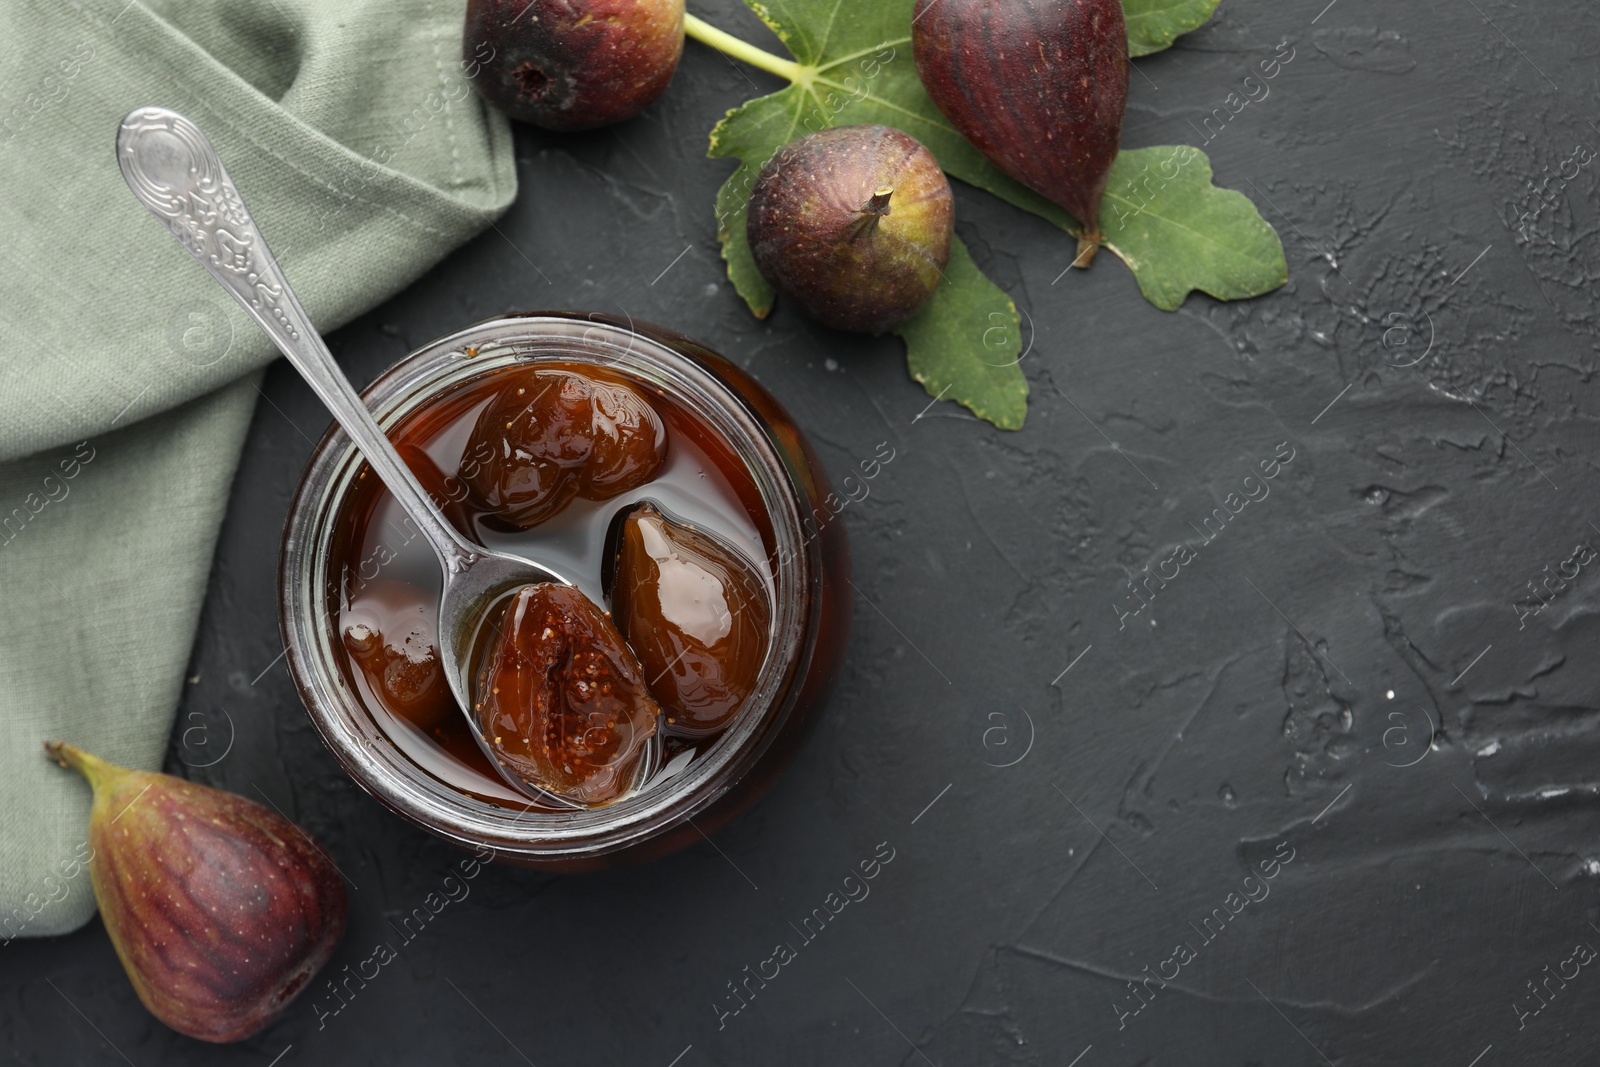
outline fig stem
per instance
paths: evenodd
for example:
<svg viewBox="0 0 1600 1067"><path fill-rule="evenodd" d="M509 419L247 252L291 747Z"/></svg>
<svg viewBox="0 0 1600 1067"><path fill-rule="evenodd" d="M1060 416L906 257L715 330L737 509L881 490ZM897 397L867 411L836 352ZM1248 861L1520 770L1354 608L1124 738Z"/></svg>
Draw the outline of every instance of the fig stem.
<svg viewBox="0 0 1600 1067"><path fill-rule="evenodd" d="M1076 268L1087 269L1091 264L1101 241L1101 236L1097 232L1093 234L1079 234L1077 240L1076 254L1071 266Z"/></svg>
<svg viewBox="0 0 1600 1067"><path fill-rule="evenodd" d="M882 186L875 191L861 210L863 213L875 216L887 216L890 212L890 201L894 190L894 186Z"/></svg>
<svg viewBox="0 0 1600 1067"><path fill-rule="evenodd" d="M49 757L62 765L76 770L88 781L92 788L97 789L117 768L113 765L69 743L57 741L47 741L44 746Z"/></svg>
<svg viewBox="0 0 1600 1067"><path fill-rule="evenodd" d="M684 26L686 35L727 55L792 82L801 81L802 69L800 64L777 56L756 47L707 23L691 13L686 13Z"/></svg>

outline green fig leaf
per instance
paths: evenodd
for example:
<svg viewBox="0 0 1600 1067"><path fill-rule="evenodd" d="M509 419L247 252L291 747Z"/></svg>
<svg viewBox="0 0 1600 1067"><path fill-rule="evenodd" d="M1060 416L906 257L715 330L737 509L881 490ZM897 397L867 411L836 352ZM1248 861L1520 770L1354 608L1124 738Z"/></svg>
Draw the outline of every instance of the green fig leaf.
<svg viewBox="0 0 1600 1067"><path fill-rule="evenodd" d="M1021 429L1026 414L1028 385L1021 370L1020 321L1015 304L979 270L961 240L954 237L945 280L926 307L893 331L906 341L910 375L937 399L957 398L976 415L1002 429Z"/></svg>
<svg viewBox="0 0 1600 1067"><path fill-rule="evenodd" d="M776 293L757 268L748 242L746 230L749 194L761 166L741 161L740 165L719 190L716 201L719 240L730 280L739 294L758 318L765 318L772 310ZM720 125L713 131L711 157L720 155L718 134L724 127ZM750 105L737 110L746 112Z"/></svg>
<svg viewBox="0 0 1600 1067"><path fill-rule="evenodd" d="M1130 57L1138 57L1161 51L1171 46L1177 37L1201 26L1211 18L1218 4L1218 0L1122 0L1128 35Z"/></svg>
<svg viewBox="0 0 1600 1067"><path fill-rule="evenodd" d="M1120 257L1133 272L1146 299L1163 310L1176 311L1190 291L1198 289L1220 300L1246 299L1271 291L1288 281L1287 263L1280 238L1247 197L1236 191L1214 187L1209 159L1193 146L1161 146L1120 152L1111 172L1099 219L1107 248Z"/></svg>

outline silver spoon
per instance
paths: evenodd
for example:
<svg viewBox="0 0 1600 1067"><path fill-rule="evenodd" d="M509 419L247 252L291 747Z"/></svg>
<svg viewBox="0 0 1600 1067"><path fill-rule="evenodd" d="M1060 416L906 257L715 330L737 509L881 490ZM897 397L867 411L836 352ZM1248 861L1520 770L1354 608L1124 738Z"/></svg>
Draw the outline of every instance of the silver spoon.
<svg viewBox="0 0 1600 1067"><path fill-rule="evenodd" d="M313 389L439 557L444 579L438 614L440 662L451 691L491 765L520 793L572 808L583 806L529 783L503 765L471 717L471 685L466 673L476 634L493 599L511 589L532 583L572 584L545 566L468 541L448 522L394 448L336 362L288 284L206 136L191 119L169 109L143 106L127 114L117 136L117 157L124 178L135 195L263 329ZM648 751L641 764L653 763Z"/></svg>

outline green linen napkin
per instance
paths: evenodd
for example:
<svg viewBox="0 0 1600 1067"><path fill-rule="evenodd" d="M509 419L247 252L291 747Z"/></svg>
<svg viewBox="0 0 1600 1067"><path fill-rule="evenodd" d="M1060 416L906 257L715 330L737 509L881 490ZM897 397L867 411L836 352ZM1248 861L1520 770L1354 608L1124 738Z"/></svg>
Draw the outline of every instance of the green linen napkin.
<svg viewBox="0 0 1600 1067"><path fill-rule="evenodd" d="M448 0L12 0L0 6L0 477L0 941L74 930L95 910L83 860L89 793L81 779L49 764L40 746L48 737L69 740L118 763L152 769L162 761L228 492L265 363L277 353L259 330L129 193L115 163L114 136L121 117L136 106L161 104L190 116L208 133L319 329L330 330L395 293L506 209L516 191L512 140L504 119L480 105L460 60L462 5Z"/></svg>

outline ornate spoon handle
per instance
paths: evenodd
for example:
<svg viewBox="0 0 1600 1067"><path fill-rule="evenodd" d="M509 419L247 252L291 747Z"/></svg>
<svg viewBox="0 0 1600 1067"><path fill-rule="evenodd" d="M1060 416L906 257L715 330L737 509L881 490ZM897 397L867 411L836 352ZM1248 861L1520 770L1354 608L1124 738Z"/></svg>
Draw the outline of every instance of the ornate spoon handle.
<svg viewBox="0 0 1600 1067"><path fill-rule="evenodd" d="M142 107L125 116L117 137L118 164L131 191L257 322L311 386L435 550L448 574L463 570L479 553L453 529L415 479L333 358L287 282L207 137L189 118L166 108Z"/></svg>

